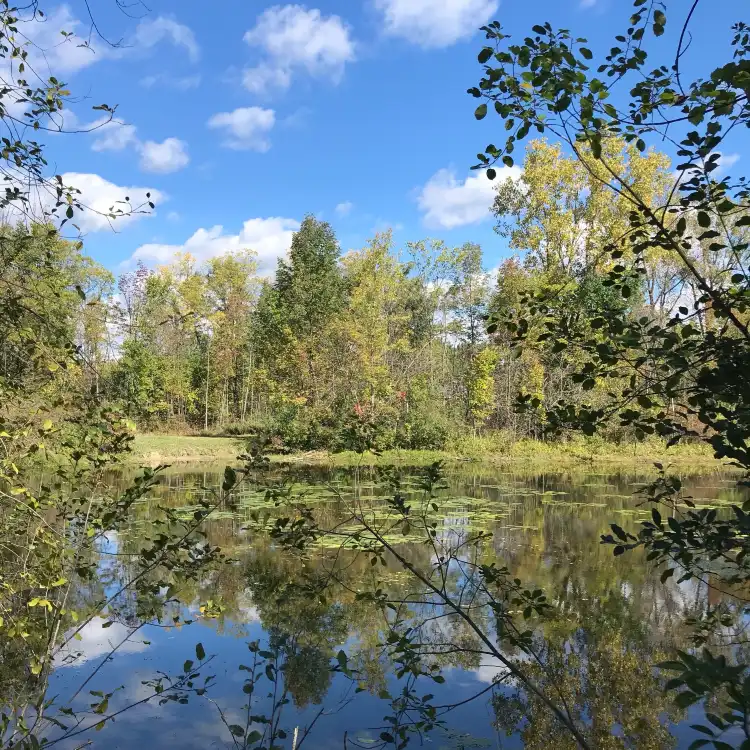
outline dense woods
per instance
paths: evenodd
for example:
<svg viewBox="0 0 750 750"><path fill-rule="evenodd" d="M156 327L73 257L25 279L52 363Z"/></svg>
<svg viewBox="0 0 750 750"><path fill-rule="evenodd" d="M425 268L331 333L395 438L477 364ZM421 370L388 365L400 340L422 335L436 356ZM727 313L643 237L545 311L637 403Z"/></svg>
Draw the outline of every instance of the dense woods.
<svg viewBox="0 0 750 750"><path fill-rule="evenodd" d="M20 275L52 248L55 254L54 280L67 289L56 300L55 316L81 348L82 364L67 387L83 388L122 408L143 430L269 433L290 449L441 448L450 435L501 431L504 439L544 436L544 404L592 397L601 405L610 397L593 380L575 375L581 357L545 336L542 327L529 331L520 350L512 351L508 330L487 334L488 316L516 316L522 298L545 289L579 332L590 328L593 312L604 308L624 317L666 322L679 305L692 304L699 292L677 256L659 247L643 255L641 275L631 280L627 298L605 281L615 262L603 249L627 229L629 206L624 198L612 198L597 179L595 159L584 163L564 154L560 145L538 140L529 142L521 178L498 181L493 208L498 231L515 253L490 271L481 247L470 242L456 248L431 239L396 246L390 232L379 233L363 249L342 251L331 225L308 215L271 279L258 276L252 248L214 257L203 263L185 254L153 270L142 265L117 277L80 255L71 244L37 228L37 238L9 264ZM671 183L670 161L658 151L640 152L620 139L607 142L608 156L652 205L664 205ZM720 278L732 262L724 253L709 253L701 242L693 250L694 261L707 276ZM5 372L24 366L23 356L8 339L2 344ZM630 440L635 434L612 422L604 434L610 440ZM517 394L538 398L539 408L518 414ZM698 318L703 329L712 327L709 311Z"/></svg>

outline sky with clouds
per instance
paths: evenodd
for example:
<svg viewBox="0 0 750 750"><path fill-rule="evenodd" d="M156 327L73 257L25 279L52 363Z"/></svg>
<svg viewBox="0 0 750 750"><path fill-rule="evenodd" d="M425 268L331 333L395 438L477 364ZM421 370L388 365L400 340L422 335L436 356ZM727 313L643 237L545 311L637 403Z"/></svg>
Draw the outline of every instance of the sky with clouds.
<svg viewBox="0 0 750 750"><path fill-rule="evenodd" d="M503 123L493 116L478 124L473 117L475 101L465 93L482 75L475 57L482 45L481 25L496 18L514 36L524 36L533 24L547 20L588 38L594 51L605 53L629 14L630 4L616 0L538 0L532 4L497 0L322 0L314 4L239 3L231 0L210 4L158 0L123 14L112 1L96 4L97 29L113 46L91 33L85 4L74 2L47 7L47 20L30 31L36 50L43 50L49 69L69 84L76 100L63 117L65 130L95 129L92 133L49 136L50 168L83 191L84 202L103 211L127 196L137 204L149 191L157 209L110 223L89 211L78 218L88 253L115 272L140 260L151 266L170 261L176 251L188 250L201 260L233 249L255 249L263 272L270 272L307 212L332 222L344 251L362 246L375 231L392 226L398 243L434 236L456 245L468 240L482 243L488 267L508 253L502 239L491 231L492 186L483 174L468 169L487 142L498 141ZM731 2L714 9L701 3L695 22L701 33L725 47L733 20ZM711 45L684 62L686 75L711 60ZM117 121L101 126L101 113L91 108L104 102L117 106ZM663 39L671 51L681 2L669 6L675 21ZM742 142L724 155L727 163L741 157ZM59 33L63 29L77 35L62 43ZM519 169L502 169L501 174L518 177Z"/></svg>

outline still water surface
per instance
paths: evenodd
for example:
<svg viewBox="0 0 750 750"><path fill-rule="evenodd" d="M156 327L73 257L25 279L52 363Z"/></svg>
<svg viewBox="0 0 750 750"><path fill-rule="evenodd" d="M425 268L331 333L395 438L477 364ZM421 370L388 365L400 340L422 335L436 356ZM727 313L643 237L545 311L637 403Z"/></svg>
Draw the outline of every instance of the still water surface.
<svg viewBox="0 0 750 750"><path fill-rule="evenodd" d="M177 675L200 642L211 662L202 672L216 677L206 696L191 696L188 704L147 702L124 713L99 732L59 744L73 749L89 739L94 747L136 750L171 748L231 748L237 745L226 725L245 724L243 683L252 659L248 642L279 645L289 700L278 721L288 734L277 746L290 749L312 723L302 749L378 747L390 706L383 691L397 692L402 684L379 648L383 615L353 594L375 576L367 559L356 560L346 569L345 582L323 603L287 588L305 573L328 565L336 550L320 545L302 559L290 558L252 528L258 497L250 496L238 509L221 511L208 527L210 543L220 545L234 560L187 593L174 611L195 622L179 628L149 625L132 632L138 614L124 615L104 630L99 619L86 626L73 649L81 655L59 665L52 677L50 692L63 702L98 666L103 665L76 700L79 706L91 701L87 691L120 688L109 701L109 712L146 698L153 690L144 684L160 672ZM510 468L462 466L449 469L444 525L451 533L487 530L494 534L484 555L508 566L517 577L541 587L564 614L557 622L543 626L548 664L557 664L553 679L580 715L597 727L597 748L685 748L696 735L686 726L699 718L697 708L688 716L675 712L652 679L650 664L665 658L670 648L685 643L677 622L685 612L704 605L711 592L689 584L662 583L638 553L613 558L611 548L599 546L599 536L612 521L632 529L644 512L633 495L649 479L648 469L553 471L533 474ZM409 746L441 748L536 748L573 747L542 712L517 724L511 688L491 685L500 669L492 659L446 653L438 657L445 683L419 678L437 706L460 703L481 692L480 696L445 714L446 726L424 737L414 736ZM116 590L129 550L135 549L159 503L190 512L206 487L220 486L223 467L185 466L168 470L153 499L138 506L129 538L110 536L102 549L100 576L105 592ZM375 500L387 490L376 470L296 469L295 478L327 522L334 521L351 492ZM720 505L739 499L731 476L707 469L704 473L683 473L686 490L698 503ZM253 712L271 711L273 683L260 679L254 693ZM349 666L359 671L360 685L330 668L342 648L349 654ZM197 607L208 600L223 604L218 618L204 618ZM391 563L378 579L398 588L402 574ZM429 565L429 553L412 543L409 555ZM439 642L441 626L462 637L451 622L430 630ZM125 486L128 475L112 478Z"/></svg>

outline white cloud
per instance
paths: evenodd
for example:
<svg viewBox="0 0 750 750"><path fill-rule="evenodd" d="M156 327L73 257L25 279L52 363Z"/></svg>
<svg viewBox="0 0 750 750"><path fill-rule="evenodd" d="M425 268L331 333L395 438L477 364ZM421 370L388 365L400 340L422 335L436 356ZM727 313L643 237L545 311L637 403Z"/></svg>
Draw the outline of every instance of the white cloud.
<svg viewBox="0 0 750 750"><path fill-rule="evenodd" d="M376 0L376 6L383 14L386 34L402 37L417 45L427 48L445 47L471 35L492 18L499 6L498 0Z"/></svg>
<svg viewBox="0 0 750 750"><path fill-rule="evenodd" d="M129 187L117 185L95 174L85 173L66 173L62 175L63 184L79 189L82 194L78 198L85 209L77 212L72 220L84 233L100 231L114 227L118 229L139 219L150 215L150 212L131 212L124 201L129 197L132 208L148 211L148 206L143 206L149 199L157 205L167 199L165 194L153 188L133 186ZM114 220L109 219L107 213L121 211L125 214ZM150 192L150 199L145 195Z"/></svg>
<svg viewBox="0 0 750 750"><path fill-rule="evenodd" d="M174 20L163 16L141 21L135 30L135 46L146 49L150 49L164 40L170 41L176 46L182 47L186 50L191 61L196 62L200 57L200 50L193 32L189 27Z"/></svg>
<svg viewBox="0 0 750 750"><path fill-rule="evenodd" d="M277 67L273 67L264 63L256 67L244 69L242 75L242 82L244 87L252 93L262 94L271 89L287 89L291 84L291 74L289 70Z"/></svg>
<svg viewBox="0 0 750 750"><path fill-rule="evenodd" d="M189 157L187 151L187 145L184 141L171 137L160 143L152 141L146 141L140 145L140 166L143 171L164 174L175 172L185 167L189 162Z"/></svg>
<svg viewBox="0 0 750 750"><path fill-rule="evenodd" d="M136 136L137 128L133 125L124 124L114 120L107 122L106 119L103 125L98 121L82 127L87 130L92 130L97 136L91 147L95 152L108 151L120 151L132 146L140 155L139 167L146 172L168 174L186 167L190 160L185 142L175 137L169 137L160 143L153 141L142 141ZM72 120L66 116L64 124L69 127L70 123L79 124L78 118L72 112Z"/></svg>
<svg viewBox="0 0 750 750"><path fill-rule="evenodd" d="M208 229L200 228L182 244L178 245L152 243L143 245L136 250L128 262L129 266L140 260L148 264L163 264L171 262L177 252L189 253L199 261L218 256L234 251L251 250L256 252L259 272L263 274L271 274L275 268L276 262L290 247L293 233L299 228L299 223L294 219L278 217L255 218L245 221L239 234L225 234L223 226L217 225Z"/></svg>
<svg viewBox="0 0 750 750"><path fill-rule="evenodd" d="M242 82L252 93L263 93L274 87L284 89L290 86L294 69L304 69L309 75L338 82L343 74L346 63L355 60L355 47L349 28L341 18L335 15L325 16L317 9L307 9L299 4L269 7L258 17L256 25L243 36L246 43L263 51L265 58L257 67L245 69Z"/></svg>
<svg viewBox="0 0 750 750"><path fill-rule="evenodd" d="M136 136L136 127L133 125L120 123L115 121L110 121L95 130L97 137L91 146L92 150L99 152L108 150L115 151L120 151L131 145L135 144L139 141Z"/></svg>
<svg viewBox="0 0 750 750"><path fill-rule="evenodd" d="M95 34L90 34L90 22L83 21L75 17L68 6L62 4L43 19L29 16L20 19L18 24L20 32L27 38L28 65L42 78L72 74L98 62L109 59L120 59L139 50L148 50L165 40L186 49L191 60L196 61L201 54L191 28L163 16L139 22L132 40L121 46L106 43ZM60 31L64 31L70 35L64 38Z"/></svg>
<svg viewBox="0 0 750 750"><path fill-rule="evenodd" d="M160 73L144 77L139 81L140 85L146 88L150 88L158 86L184 91L196 88L200 85L202 79L200 75L181 76L171 76L167 74Z"/></svg>
<svg viewBox="0 0 750 750"><path fill-rule="evenodd" d="M732 169L733 166L738 162L741 157L739 153L720 153L718 161L718 168L717 172L719 175L723 174Z"/></svg>
<svg viewBox="0 0 750 750"><path fill-rule="evenodd" d="M345 201L336 205L335 210L336 214L343 217L349 214L353 208L353 203L349 201Z"/></svg>
<svg viewBox="0 0 750 750"><path fill-rule="evenodd" d="M503 167L498 169L496 178L492 182L488 179L484 170L478 172L462 181L456 178L455 173L449 169L441 169L431 177L418 194L417 201L420 209L423 213L423 221L428 228L450 229L470 224L474 224L490 218L489 210L494 200L494 185L507 178L518 179L522 171L517 167Z"/></svg>
<svg viewBox="0 0 750 750"><path fill-rule="evenodd" d="M208 121L208 127L224 131L226 138L224 145L230 148L241 150L248 149L263 152L267 151L271 146L268 135L275 123L275 110L256 107L237 108L233 111L215 114Z"/></svg>
<svg viewBox="0 0 750 750"><path fill-rule="evenodd" d="M102 60L118 56L121 51L92 37L91 43L83 44L88 37L88 26L73 16L67 5L61 5L41 20L37 17L23 19L19 23L20 30L31 43L26 47L29 54L29 63L40 77L45 78L45 72L59 76L74 73ZM60 31L65 31L72 36L63 37Z"/></svg>

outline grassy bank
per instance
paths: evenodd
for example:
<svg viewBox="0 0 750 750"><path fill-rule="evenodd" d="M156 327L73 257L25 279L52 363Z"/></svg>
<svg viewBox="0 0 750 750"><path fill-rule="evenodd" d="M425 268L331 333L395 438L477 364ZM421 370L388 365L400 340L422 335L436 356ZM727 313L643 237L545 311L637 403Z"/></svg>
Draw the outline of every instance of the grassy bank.
<svg viewBox="0 0 750 750"><path fill-rule="evenodd" d="M510 441L493 437L453 439L444 451L409 451L403 450L385 451L382 455L367 454L363 456L352 452L334 454L318 451L271 457L273 461L344 466L359 464L385 464L397 462L416 464L426 464L436 460L457 461L479 461L487 463L517 462L564 465L591 463L629 464L651 462L716 464L708 446L695 444L681 445L667 449L662 441L652 441L636 444L618 445L597 440L581 438L561 443L547 443L531 440ZM133 461L152 464L191 461L209 461L232 460L244 449L243 438L138 434L134 442Z"/></svg>

